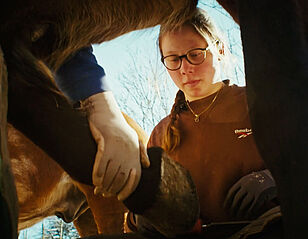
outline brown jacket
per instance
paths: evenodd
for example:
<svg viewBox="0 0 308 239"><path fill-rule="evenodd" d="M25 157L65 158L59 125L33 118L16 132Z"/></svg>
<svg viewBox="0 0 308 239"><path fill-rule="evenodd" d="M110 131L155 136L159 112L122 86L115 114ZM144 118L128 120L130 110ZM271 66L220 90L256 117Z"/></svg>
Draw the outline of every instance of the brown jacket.
<svg viewBox="0 0 308 239"><path fill-rule="evenodd" d="M173 159L177 161L189 170L196 185L200 201L201 214L201 218L206 223L230 220L226 212L223 208L223 203L227 193L230 188L239 178L252 172L264 169L264 163L259 154L252 134L246 99L245 88L226 84L222 89L210 110L200 116L200 121L195 123L193 114L187 109L181 112L178 119L181 141L179 146L170 155ZM166 127L171 119L168 116L160 121L151 134L147 147L162 145L162 140ZM207 107L212 101L215 94L190 103L192 109L198 113Z"/></svg>

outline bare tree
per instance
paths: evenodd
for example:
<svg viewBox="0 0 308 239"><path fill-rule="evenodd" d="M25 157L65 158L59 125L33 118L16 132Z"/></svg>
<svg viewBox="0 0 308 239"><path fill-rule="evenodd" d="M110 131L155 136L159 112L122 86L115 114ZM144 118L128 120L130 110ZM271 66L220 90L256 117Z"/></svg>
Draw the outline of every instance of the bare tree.
<svg viewBox="0 0 308 239"><path fill-rule="evenodd" d="M143 50L137 49L129 52L133 60L127 72L120 75L119 80L121 83L120 93L117 98L120 108L129 115L148 133L150 133L155 125L164 117L169 113L172 105L176 89L161 63L157 61L157 57L149 58L144 57L145 54L141 52Z"/></svg>

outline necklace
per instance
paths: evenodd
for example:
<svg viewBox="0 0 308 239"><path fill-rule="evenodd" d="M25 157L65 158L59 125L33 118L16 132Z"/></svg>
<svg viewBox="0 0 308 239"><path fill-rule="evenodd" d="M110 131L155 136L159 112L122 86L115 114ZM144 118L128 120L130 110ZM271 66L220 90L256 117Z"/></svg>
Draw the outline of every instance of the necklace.
<svg viewBox="0 0 308 239"><path fill-rule="evenodd" d="M217 91L217 92L211 103L202 111L198 114L193 111L189 104L189 102L190 101L186 100L186 103L190 111L195 117L194 121L197 123L200 121L200 116L208 110L213 104L217 98L218 95L222 87Z"/></svg>

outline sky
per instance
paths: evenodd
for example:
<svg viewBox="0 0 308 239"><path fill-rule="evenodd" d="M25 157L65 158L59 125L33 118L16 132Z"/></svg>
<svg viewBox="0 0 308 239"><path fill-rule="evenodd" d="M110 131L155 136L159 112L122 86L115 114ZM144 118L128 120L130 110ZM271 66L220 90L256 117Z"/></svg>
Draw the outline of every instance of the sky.
<svg viewBox="0 0 308 239"><path fill-rule="evenodd" d="M165 72L165 67L161 64L157 44L157 39L159 28L158 26L151 28L132 32L117 38L108 42L93 46L94 52L98 62L105 70L107 79L110 86L115 96L119 101L123 95L123 91L120 90L123 88L123 80L125 77L130 78L135 78L132 74L132 66L136 65L141 66L146 70L149 69L149 77L152 77L150 70L153 74L153 69L158 72L163 71ZM244 72L242 48L240 37L240 32L239 28L228 14L213 0L207 0L205 5L205 0L199 0L198 6L206 10L216 23L221 30L227 34L232 52L235 56L236 62L234 63L237 67L237 71L231 80L234 84L245 85L244 76ZM25 234L32 239L36 239L35 232L41 230L41 223L40 222L26 232L20 232L19 239L25 239ZM169 108L171 108L175 94L176 88L170 78L165 92L170 93L170 103ZM148 133L151 131L151 127L146 132ZM162 112L161 115L167 114L166 112ZM147 78L146 74L144 77Z"/></svg>

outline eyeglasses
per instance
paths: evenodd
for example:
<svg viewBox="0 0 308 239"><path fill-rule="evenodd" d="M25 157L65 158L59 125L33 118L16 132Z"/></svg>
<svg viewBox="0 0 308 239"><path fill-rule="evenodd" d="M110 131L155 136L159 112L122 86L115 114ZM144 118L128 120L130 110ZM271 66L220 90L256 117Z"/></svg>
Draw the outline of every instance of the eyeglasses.
<svg viewBox="0 0 308 239"><path fill-rule="evenodd" d="M203 63L206 57L206 51L210 48L208 47L206 48L197 48L189 50L186 54L180 56L178 55L169 55L161 58L161 60L165 67L169 70L174 71L180 69L182 64L182 59L185 58L190 64L194 65L198 65Z"/></svg>

